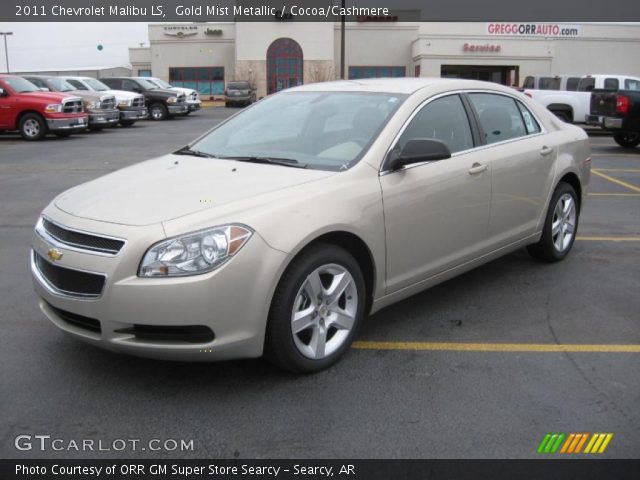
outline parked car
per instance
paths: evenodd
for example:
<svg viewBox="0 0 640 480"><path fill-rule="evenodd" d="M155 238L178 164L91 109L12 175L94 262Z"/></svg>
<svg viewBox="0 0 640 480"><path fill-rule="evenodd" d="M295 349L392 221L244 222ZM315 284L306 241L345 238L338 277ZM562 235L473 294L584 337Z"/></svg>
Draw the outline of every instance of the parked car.
<svg viewBox="0 0 640 480"><path fill-rule="evenodd" d="M144 96L140 94L122 90L112 90L102 82L94 78L88 77L83 77L63 76L62 78L79 91L91 91L114 95L120 113L119 124L125 127L132 126L138 120L147 118L147 111Z"/></svg>
<svg viewBox="0 0 640 480"><path fill-rule="evenodd" d="M18 131L25 140L40 140L48 133L53 133L58 136L67 136L73 133L85 130L88 124L87 114L84 112L82 99L78 97L54 92L42 92L32 83L18 76L0 74L0 131Z"/></svg>
<svg viewBox="0 0 640 480"><path fill-rule="evenodd" d="M640 143L640 80L636 83L627 82L625 86L633 88L614 92L606 90L593 90L591 100L591 123L600 125L604 129L613 132L613 139L621 146L627 148L636 148Z"/></svg>
<svg viewBox="0 0 640 480"><path fill-rule="evenodd" d="M186 101L188 109L187 114L199 110L201 107L201 100L198 91L193 89L181 87L176 87L165 81L159 78L155 77L133 77L136 78L142 78L153 83L160 88L165 89L173 90L184 93L186 96Z"/></svg>
<svg viewBox="0 0 640 480"><path fill-rule="evenodd" d="M85 110L88 114L88 127L90 130L97 131L109 126L117 124L119 120L119 112L116 107L116 101L114 95L103 94L95 92L78 90L63 79L53 76L24 75L23 77L45 91L51 91L71 94L82 98L84 102L84 106Z"/></svg>
<svg viewBox="0 0 640 480"><path fill-rule="evenodd" d="M539 90L552 90L573 91L577 91L579 82L581 77L573 75L531 75L525 77L522 87L525 91L526 89Z"/></svg>
<svg viewBox="0 0 640 480"><path fill-rule="evenodd" d="M525 94L542 104L563 121L577 123L586 123L590 120L591 96L591 90L598 89L616 90L626 83L640 81L637 78L625 76L608 74L601 74L599 75L586 75L581 77L576 91L538 90L525 90Z"/></svg>
<svg viewBox="0 0 640 480"><path fill-rule="evenodd" d="M227 107L235 105L248 106L256 101L256 92L248 81L233 81L228 83L225 92L225 106Z"/></svg>
<svg viewBox="0 0 640 480"><path fill-rule="evenodd" d="M510 88L491 83L449 79L407 78L331 82L295 87L273 95L221 123L199 139L173 153L98 178L58 195L43 211L33 235L31 263L41 310L57 327L80 339L109 349L148 357L206 361L265 355L280 366L298 372L318 371L334 363L346 352L366 315L523 246L537 259L559 262L571 251L590 174L590 145L583 129L559 121L543 107Z"/></svg>
<svg viewBox="0 0 640 480"><path fill-rule="evenodd" d="M186 114L188 110L186 103L186 97L184 93L166 89L159 88L154 84L141 77L137 78L123 77L107 77L100 80L112 89L123 90L142 94L145 99L145 104L148 110L150 119L155 120L164 120L173 116Z"/></svg>

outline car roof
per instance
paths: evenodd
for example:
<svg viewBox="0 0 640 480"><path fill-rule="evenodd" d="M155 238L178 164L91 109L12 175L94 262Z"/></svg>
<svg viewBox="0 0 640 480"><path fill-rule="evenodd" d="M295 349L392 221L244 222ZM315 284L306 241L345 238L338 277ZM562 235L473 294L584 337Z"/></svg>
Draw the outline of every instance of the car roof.
<svg viewBox="0 0 640 480"><path fill-rule="evenodd" d="M439 90L489 89L509 92L513 89L495 83L472 80L431 77L421 77L415 78L407 77L395 78L379 78L344 80L309 84L289 89L291 91L332 91L373 92L407 94L411 94L423 89L432 87Z"/></svg>

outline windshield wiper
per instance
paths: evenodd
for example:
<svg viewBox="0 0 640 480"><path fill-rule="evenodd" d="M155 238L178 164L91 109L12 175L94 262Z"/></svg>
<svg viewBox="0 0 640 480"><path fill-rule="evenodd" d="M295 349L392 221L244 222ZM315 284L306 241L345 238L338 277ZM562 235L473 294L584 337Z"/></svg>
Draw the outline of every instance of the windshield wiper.
<svg viewBox="0 0 640 480"><path fill-rule="evenodd" d="M289 158L270 157L264 156L216 156L216 158L234 160L243 162L265 164L269 164L285 166L297 168L307 168L307 164L300 164L297 160Z"/></svg>
<svg viewBox="0 0 640 480"><path fill-rule="evenodd" d="M213 155L197 150L189 148L191 147L186 146L173 153L179 155L187 155L205 158L218 158L214 155Z"/></svg>

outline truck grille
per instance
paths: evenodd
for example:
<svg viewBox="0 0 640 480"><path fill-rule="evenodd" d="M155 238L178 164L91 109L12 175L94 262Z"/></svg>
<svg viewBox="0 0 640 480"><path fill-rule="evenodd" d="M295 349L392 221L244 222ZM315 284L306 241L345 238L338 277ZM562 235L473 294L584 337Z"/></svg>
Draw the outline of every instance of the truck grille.
<svg viewBox="0 0 640 480"><path fill-rule="evenodd" d="M116 108L116 102L115 97L111 96L113 97L102 97L101 100L100 107L101 109L110 110Z"/></svg>
<svg viewBox="0 0 640 480"><path fill-rule="evenodd" d="M84 250L112 255L117 254L125 244L125 240L104 237L80 232L62 227L45 218L42 218L41 225L45 232L54 239L63 244L80 250Z"/></svg>
<svg viewBox="0 0 640 480"><path fill-rule="evenodd" d="M134 98L132 102L132 107L139 108L143 107L145 104L144 98L143 96L139 96L139 97Z"/></svg>
<svg viewBox="0 0 640 480"><path fill-rule="evenodd" d="M193 101L197 101L198 99L198 94L197 92L193 92L190 96L191 100Z"/></svg>
<svg viewBox="0 0 640 480"><path fill-rule="evenodd" d="M72 100L67 100L63 102L63 113L79 113L83 112L83 103L81 99L74 99Z"/></svg>
<svg viewBox="0 0 640 480"><path fill-rule="evenodd" d="M58 266L50 263L34 251L33 256L34 264L41 276L49 285L56 292L67 295L89 298L95 298L101 295L106 279L104 275L86 272Z"/></svg>
<svg viewBox="0 0 640 480"><path fill-rule="evenodd" d="M178 100L177 101L178 104L182 104L186 103L186 97L184 93L179 93L177 97Z"/></svg>

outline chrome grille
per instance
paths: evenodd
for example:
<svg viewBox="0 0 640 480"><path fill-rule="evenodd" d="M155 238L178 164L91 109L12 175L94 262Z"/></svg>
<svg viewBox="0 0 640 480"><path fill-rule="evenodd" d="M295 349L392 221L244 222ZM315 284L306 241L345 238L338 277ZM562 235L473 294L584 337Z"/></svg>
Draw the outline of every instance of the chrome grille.
<svg viewBox="0 0 640 480"><path fill-rule="evenodd" d="M177 103L181 104L186 102L186 97L184 93L181 93L177 95Z"/></svg>
<svg viewBox="0 0 640 480"><path fill-rule="evenodd" d="M100 108L102 109L106 109L110 110L116 108L116 102L115 97L111 96L112 97L102 97L101 99Z"/></svg>
<svg viewBox="0 0 640 480"><path fill-rule="evenodd" d="M142 96L141 96L133 99L132 103L132 107L143 107L145 103L144 101L144 97Z"/></svg>
<svg viewBox="0 0 640 480"><path fill-rule="evenodd" d="M83 103L81 99L73 99L71 100L67 100L63 101L63 113L79 113L83 112Z"/></svg>
<svg viewBox="0 0 640 480"><path fill-rule="evenodd" d="M69 229L61 226L43 217L41 218L36 226L36 231L47 240L51 240L70 248L81 251L85 251L89 253L99 253L109 255L116 255L122 249L125 244L125 240L91 234Z"/></svg>

